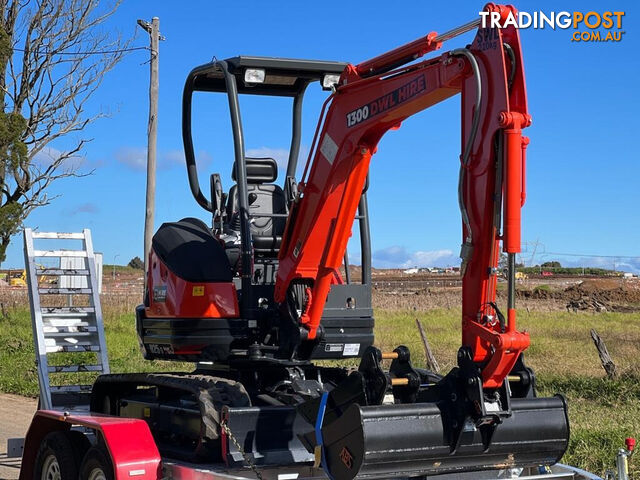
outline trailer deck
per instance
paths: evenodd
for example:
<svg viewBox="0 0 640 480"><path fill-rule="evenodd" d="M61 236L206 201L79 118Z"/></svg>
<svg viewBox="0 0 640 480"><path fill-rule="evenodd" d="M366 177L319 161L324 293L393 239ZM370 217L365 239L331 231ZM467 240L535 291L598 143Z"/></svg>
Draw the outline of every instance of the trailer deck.
<svg viewBox="0 0 640 480"><path fill-rule="evenodd" d="M562 464L557 464L549 468L548 472L541 473L533 471L535 469L500 469L481 472L469 472L458 474L449 474L424 477L420 480L502 480L507 479L532 480L562 479L567 480L602 480L600 477L580 469ZM218 465L205 466L167 460L162 462L163 475L164 479L186 480L253 480L257 477L249 468L233 469L222 468ZM261 480L327 480L327 477L322 470L309 466L302 468L264 468L260 469Z"/></svg>
<svg viewBox="0 0 640 480"><path fill-rule="evenodd" d="M96 435L100 436L111 457L116 478L134 478L141 480L256 480L325 480L329 478L321 468L316 468L311 464L292 466L258 466L254 472L250 466L231 468L219 463L212 464L190 463L160 456L146 422L142 420L92 414L85 411L68 411L38 410L27 434L20 478L25 480L33 478L33 456L44 435L51 431L81 430L86 434L92 444L96 444ZM556 464L550 467L530 468L508 468L420 477L421 480L501 480L508 479L531 480L561 479L572 480L602 480L601 477L571 466ZM403 477L393 477L397 480L409 480Z"/></svg>

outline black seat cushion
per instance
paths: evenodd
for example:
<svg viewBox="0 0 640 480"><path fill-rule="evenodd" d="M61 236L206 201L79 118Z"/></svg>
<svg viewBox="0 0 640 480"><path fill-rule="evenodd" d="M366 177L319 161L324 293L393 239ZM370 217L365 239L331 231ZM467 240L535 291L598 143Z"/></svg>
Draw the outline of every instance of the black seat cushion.
<svg viewBox="0 0 640 480"><path fill-rule="evenodd" d="M247 181L248 184L265 183L272 183L276 181L278 174L277 162L272 158L267 158L245 157L245 165ZM236 170L237 166L236 162L234 162L232 170L232 180L237 183L237 174Z"/></svg>
<svg viewBox="0 0 640 480"><path fill-rule="evenodd" d="M232 282L232 270L223 247L213 235L207 225L199 219L186 218L174 223L163 223L152 239L152 247L159 257L176 276L191 282Z"/></svg>
<svg viewBox="0 0 640 480"><path fill-rule="evenodd" d="M286 217L270 217L269 214L277 214L286 215L287 211L286 197L281 187L272 183L277 177L277 164L273 158L246 158L247 186L247 191L251 220L250 227L253 246L256 253L268 255L277 255L286 224ZM227 202L227 218L231 225L239 226L235 220L239 207L238 189L237 185L233 185L230 190ZM235 181L235 163L232 177Z"/></svg>
<svg viewBox="0 0 640 480"><path fill-rule="evenodd" d="M286 199L284 193L280 186L272 184L248 184L247 188L249 199L249 213L252 217L250 223L251 234L254 248L257 253L266 253L277 254L286 225L286 217L279 217L259 216L263 214L287 214ZM229 219L232 225L239 209L237 185L233 185L230 190L227 206Z"/></svg>

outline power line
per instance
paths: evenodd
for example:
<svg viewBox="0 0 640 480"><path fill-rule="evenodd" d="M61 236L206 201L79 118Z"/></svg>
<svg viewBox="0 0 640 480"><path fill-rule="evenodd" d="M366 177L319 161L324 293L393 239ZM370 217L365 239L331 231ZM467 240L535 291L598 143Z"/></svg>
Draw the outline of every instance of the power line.
<svg viewBox="0 0 640 480"><path fill-rule="evenodd" d="M564 256L581 257L604 258L611 258L632 259L640 259L640 256L616 255L606 255L586 254L572 253L550 252L544 251L539 253L542 255L555 255Z"/></svg>
<svg viewBox="0 0 640 480"><path fill-rule="evenodd" d="M75 56L84 55L93 55L110 54L121 53L139 50L151 50L151 48L146 46L141 46L137 47L133 47L121 49L109 50L97 51L75 52L55 52L55 55L77 55ZM16 51L24 53L26 49L13 48L13 51ZM42 51L35 51L36 53L43 54L47 54L52 52Z"/></svg>

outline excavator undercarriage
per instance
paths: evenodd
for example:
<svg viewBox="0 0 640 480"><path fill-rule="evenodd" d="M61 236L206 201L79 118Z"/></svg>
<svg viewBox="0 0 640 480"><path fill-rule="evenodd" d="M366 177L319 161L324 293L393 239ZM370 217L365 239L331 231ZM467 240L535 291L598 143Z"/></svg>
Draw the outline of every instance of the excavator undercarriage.
<svg viewBox="0 0 640 480"><path fill-rule="evenodd" d="M527 139L521 131L530 124L519 35L516 28L479 28L472 44L421 61L425 54L441 49L442 43L479 26L479 20L440 35L433 33L361 64L239 56L202 65L188 74L183 97L183 135L189 183L195 200L212 215L211 226L193 217L163 225L156 233L148 260L145 302L136 311L137 329L144 358L196 362L194 373L102 375L93 387L91 411L146 420L163 456L194 462L259 467L302 465L321 467L331 479L402 478L501 469L513 475L521 468L544 468L559 461L568 445L569 427L564 397L537 398L534 372L523 363L530 336L516 329L515 290L515 256L520 250L520 212L525 200L524 170ZM413 366L406 346L384 353L374 346L371 300L371 252L367 197L369 164L381 137L409 117L459 93L461 97L461 141L459 202L462 218L462 341L455 368L443 376ZM211 175L209 198L200 189L191 129L193 92L219 92L227 95L234 141L233 186L225 193L219 173ZM269 95L293 99L293 124L288 166L280 187L276 160L246 157L238 95ZM301 138L302 99L307 88L318 83L330 94L323 107L303 175L296 175ZM509 256L509 298L505 316L495 302L500 248ZM355 226L359 231L361 278L352 279L347 244ZM357 370L317 363L321 360L360 360ZM514 8L487 3L485 10L502 17L516 12Z"/></svg>
<svg viewBox="0 0 640 480"><path fill-rule="evenodd" d="M325 469L336 479L409 477L469 471L521 468L555 464L567 449L569 432L566 401L562 396L535 398L533 373L523 365L511 375L502 392L483 393L479 374L460 356L460 365L444 377L412 366L408 348L400 347L385 355L373 346L365 351L358 369L351 372L339 367L291 366L274 366L249 370L200 369L191 374L114 374L100 376L93 388L91 410L105 414L144 419L148 422L161 453L165 456L195 463L222 463L228 467L309 465L314 462L317 449ZM388 369L383 368L384 360L392 360Z"/></svg>

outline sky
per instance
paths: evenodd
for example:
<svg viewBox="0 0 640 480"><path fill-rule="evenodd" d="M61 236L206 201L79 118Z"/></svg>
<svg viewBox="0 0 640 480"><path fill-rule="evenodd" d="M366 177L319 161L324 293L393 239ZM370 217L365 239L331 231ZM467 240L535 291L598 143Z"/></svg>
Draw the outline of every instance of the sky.
<svg viewBox="0 0 640 480"><path fill-rule="evenodd" d="M624 11L622 41L609 43L572 43L572 30L521 29L531 125L524 133L532 139L527 154L527 202L523 210L523 262L535 263L558 259L568 265L593 265L640 273L640 157L638 153L639 55L640 7L634 2L520 1L515 6L525 11ZM186 76L192 68L216 58L251 55L361 62L433 31L442 32L477 18L484 2L448 1L445 8L426 2L351 1L337 5L320 2L238 2L194 1L181 3L140 0L126 0L105 27L129 37L137 32L133 45L148 46L148 35L136 25L136 20L158 16L164 40L160 46L160 75L156 225L193 215L209 222L211 216L197 205L188 188L181 137L181 95ZM91 228L95 250L103 252L105 264L125 264L143 251L146 145L149 70L147 50L131 52L106 78L87 107L87 113L107 112L111 114L88 127L79 137L93 139L84 150L80 169L94 172L87 177L62 180L50 186L51 204L33 211L24 225L44 231L76 231ZM456 195L460 148L460 97L454 97L405 121L400 130L387 133L371 163L369 199L374 267L444 266L458 264L461 224ZM220 172L225 190L230 187L233 150L226 99L220 93L194 95L194 140L204 192L211 172ZM247 156L272 156L281 162L287 155L290 138L290 99L243 97L241 101ZM315 87L305 97L302 152L307 154L325 93ZM4 268L22 266L22 238L17 234L8 250ZM471 42L473 32L447 42L435 55ZM64 140L50 146L61 151L66 147ZM350 245L350 252L359 252L359 245Z"/></svg>

